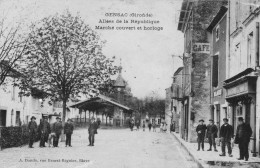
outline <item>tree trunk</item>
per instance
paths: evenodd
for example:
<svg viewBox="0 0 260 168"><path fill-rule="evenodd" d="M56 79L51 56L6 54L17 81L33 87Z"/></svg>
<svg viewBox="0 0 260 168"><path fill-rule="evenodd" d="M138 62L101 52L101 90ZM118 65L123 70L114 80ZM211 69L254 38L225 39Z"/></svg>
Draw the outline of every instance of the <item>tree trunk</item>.
<svg viewBox="0 0 260 168"><path fill-rule="evenodd" d="M106 114L106 127L107 125L107 120L108 116Z"/></svg>
<svg viewBox="0 0 260 168"><path fill-rule="evenodd" d="M62 123L63 128L65 124L66 114L66 104L67 100L65 99L63 99L63 108ZM65 138L64 131L62 128L61 141L61 142L65 142Z"/></svg>
<svg viewBox="0 0 260 168"><path fill-rule="evenodd" d="M86 109L85 111L85 124L86 122Z"/></svg>

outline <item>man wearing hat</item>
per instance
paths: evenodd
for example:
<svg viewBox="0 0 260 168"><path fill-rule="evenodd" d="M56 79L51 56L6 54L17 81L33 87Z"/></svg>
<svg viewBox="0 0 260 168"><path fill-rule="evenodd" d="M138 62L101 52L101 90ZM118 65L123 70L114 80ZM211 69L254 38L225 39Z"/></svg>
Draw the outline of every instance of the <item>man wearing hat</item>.
<svg viewBox="0 0 260 168"><path fill-rule="evenodd" d="M46 147L45 145L45 141L46 143L48 139L48 136L50 133L51 132L50 125L48 122L48 120L47 116L44 116L42 121L39 126L39 131L41 135L40 138L40 147Z"/></svg>
<svg viewBox="0 0 260 168"><path fill-rule="evenodd" d="M28 125L29 135L29 148L33 148L33 144L35 136L36 136L37 130L37 123L35 122L36 118L33 116L32 115L31 120Z"/></svg>
<svg viewBox="0 0 260 168"><path fill-rule="evenodd" d="M95 119L96 118L92 117L91 120L88 130L89 134L89 145L87 146L94 146L94 137L96 133L97 135L97 131L98 125L95 121Z"/></svg>
<svg viewBox="0 0 260 168"><path fill-rule="evenodd" d="M211 151L212 149L212 145L213 145L215 153L216 152L217 152L215 139L217 136L218 129L216 125L214 123L213 119L211 119L210 118L209 123L207 126L207 132L206 134L209 142L210 148L206 151Z"/></svg>
<svg viewBox="0 0 260 168"><path fill-rule="evenodd" d="M72 120L70 119L69 118L65 124L64 129L64 134L66 134L66 148L69 144L70 147L72 147L71 144L71 136L73 133L74 127L72 123Z"/></svg>
<svg viewBox="0 0 260 168"><path fill-rule="evenodd" d="M232 139L234 135L233 134L233 127L229 124L228 123L228 119L226 118L223 119L224 124L221 126L220 131L221 146L222 154L221 152L220 156L224 156L226 155L225 148L227 145L229 157L232 157L231 139L231 137Z"/></svg>
<svg viewBox="0 0 260 168"><path fill-rule="evenodd" d="M55 136L53 142L53 147L58 147L59 138L61 134L62 130L63 126L62 128L61 118L60 117L56 117L56 121L53 125L53 130L55 134Z"/></svg>
<svg viewBox="0 0 260 168"><path fill-rule="evenodd" d="M200 121L199 119L199 124L196 129L196 130L198 137L197 142L198 140L198 152L200 149L200 143L203 151L204 151L204 143L205 133L207 128L205 124L204 125L204 121L202 118Z"/></svg>
<svg viewBox="0 0 260 168"><path fill-rule="evenodd" d="M237 127L235 141L238 142L240 153L240 158L239 156L238 160L242 160L245 159L245 161L248 161L249 155L248 151L248 147L250 140L250 138L252 134L252 130L249 124L245 123L243 117L239 117L238 119L238 123L239 123Z"/></svg>

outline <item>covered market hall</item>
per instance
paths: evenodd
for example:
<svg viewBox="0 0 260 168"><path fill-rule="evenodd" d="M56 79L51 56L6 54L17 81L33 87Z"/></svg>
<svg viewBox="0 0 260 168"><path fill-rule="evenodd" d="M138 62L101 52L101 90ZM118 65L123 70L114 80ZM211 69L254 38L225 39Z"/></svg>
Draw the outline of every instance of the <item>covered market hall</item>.
<svg viewBox="0 0 260 168"><path fill-rule="evenodd" d="M102 124L116 126L120 127L125 126L129 125L128 124L129 119L132 114L133 110L130 108L119 103L115 100L109 97L100 94L100 95L97 96L89 99L78 102L70 106L71 108L75 108L79 109L79 114L82 115L82 113L85 117L85 122L91 118L93 117Z"/></svg>

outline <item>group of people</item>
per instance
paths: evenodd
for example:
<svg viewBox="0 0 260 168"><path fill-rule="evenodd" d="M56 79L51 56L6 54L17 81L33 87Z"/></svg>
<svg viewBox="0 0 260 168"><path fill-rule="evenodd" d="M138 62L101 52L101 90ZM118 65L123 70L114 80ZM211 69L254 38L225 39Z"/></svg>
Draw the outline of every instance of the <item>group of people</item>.
<svg viewBox="0 0 260 168"><path fill-rule="evenodd" d="M72 119L68 119L66 123L65 123L63 128L63 126L60 117L56 117L56 122L51 126L49 122L47 117L43 117L40 122L39 126L37 126L36 119L36 117L32 116L30 121L28 125L29 135L29 148L33 148L33 144L37 136L40 136L40 142L39 146L42 148L47 146L44 144L48 143L49 148L52 144L53 147L58 147L60 135L62 134L62 130L63 130L66 137L65 145L71 147L72 147L71 142L71 137L73 133L74 128ZM99 125L96 121L95 123L95 119L94 116L91 120L88 130L89 134L89 146L94 146L94 137L97 132Z"/></svg>
<svg viewBox="0 0 260 168"><path fill-rule="evenodd" d="M224 124L220 127L220 131L219 136L221 143L221 149L222 153L218 155L221 156L226 156L226 155L225 149L227 145L228 153L229 157L232 157L232 150L231 143L233 142L239 146L240 154L240 158L239 156L238 160L243 160L248 161L249 158L248 147L252 133L252 130L249 124L245 123L243 117L239 117L238 120L238 124L235 137L234 138L233 126L228 123L228 119L226 118L223 119ZM218 136L218 127L213 123L215 122L211 119L209 120L209 124L206 126L203 119L201 119L200 121L199 119L199 124L196 129L196 130L198 137L197 139L198 143L198 150L199 152L200 148L204 151L204 142L205 136L208 140L209 144L209 149L206 151L212 151L212 146L214 147L214 151L217 152L215 137L216 139Z"/></svg>
<svg viewBox="0 0 260 168"><path fill-rule="evenodd" d="M156 132L156 128L157 126L154 120L152 123L151 121L148 122L148 125L149 133L153 127L153 132ZM145 121L143 121L143 131L145 131L145 127L146 127Z"/></svg>
<svg viewBox="0 0 260 168"><path fill-rule="evenodd" d="M139 131L140 125L140 121L138 120L136 120L136 123L132 117L129 122L129 126L131 131L135 130L134 129L134 127L136 127L136 131ZM147 125L150 132L151 131L153 127L153 132L156 132L156 129L157 125L155 121L149 121ZM167 124L165 123L160 123L160 132L166 132L167 130ZM145 131L146 127L146 122L144 121L143 120L142 125L143 131Z"/></svg>

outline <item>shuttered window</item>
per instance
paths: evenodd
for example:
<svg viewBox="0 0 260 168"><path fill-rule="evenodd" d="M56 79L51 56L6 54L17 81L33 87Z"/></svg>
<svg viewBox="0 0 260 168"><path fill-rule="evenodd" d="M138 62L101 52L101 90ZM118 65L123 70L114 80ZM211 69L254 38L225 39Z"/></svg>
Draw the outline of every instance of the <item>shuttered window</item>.
<svg viewBox="0 0 260 168"><path fill-rule="evenodd" d="M219 73L218 62L218 55L214 55L216 56L213 56L213 62L212 77L212 85L213 87L217 87L218 85L218 73L219 75L218 71Z"/></svg>

